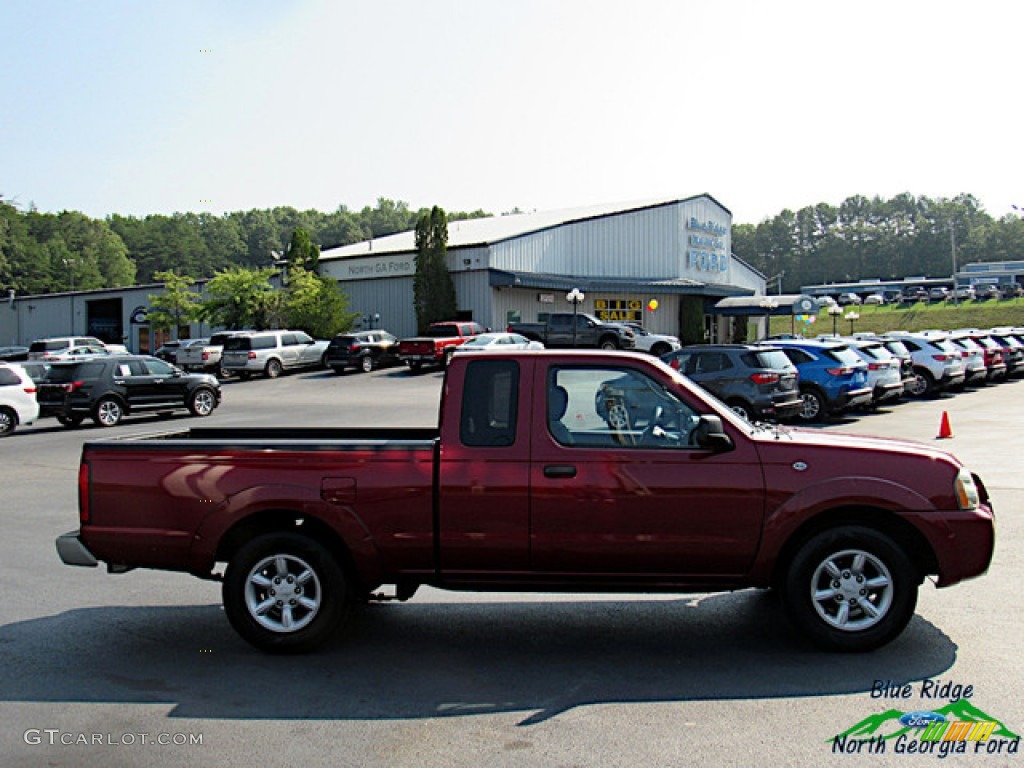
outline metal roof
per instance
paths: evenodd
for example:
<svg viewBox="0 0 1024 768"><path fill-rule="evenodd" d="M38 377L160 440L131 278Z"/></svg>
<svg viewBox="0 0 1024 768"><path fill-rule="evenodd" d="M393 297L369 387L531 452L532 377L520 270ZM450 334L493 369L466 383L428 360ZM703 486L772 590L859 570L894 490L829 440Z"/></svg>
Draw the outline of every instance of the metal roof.
<svg viewBox="0 0 1024 768"><path fill-rule="evenodd" d="M710 195L703 194L686 198L654 198L638 201L598 204L574 208L453 221L448 222L448 249L488 245L571 223L686 202L703 198L709 199L728 213L730 212ZM415 252L415 232L411 230L349 245L323 250L320 255L320 261L398 253Z"/></svg>
<svg viewBox="0 0 1024 768"><path fill-rule="evenodd" d="M745 290L731 286L702 282L684 278L644 280L635 278L591 277L525 272L519 272L491 269L489 273L489 284L493 287L518 287L548 290L570 290L576 287L584 291L633 292L655 291L661 295L670 294L724 296L734 296Z"/></svg>

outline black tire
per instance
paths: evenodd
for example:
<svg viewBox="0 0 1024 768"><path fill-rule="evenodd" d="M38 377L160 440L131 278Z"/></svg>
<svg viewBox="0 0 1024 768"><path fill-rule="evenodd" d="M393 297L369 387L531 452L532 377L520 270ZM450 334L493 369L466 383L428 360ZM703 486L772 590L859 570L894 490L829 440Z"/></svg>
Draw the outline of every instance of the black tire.
<svg viewBox="0 0 1024 768"><path fill-rule="evenodd" d="M651 354L659 358L668 353L672 351L672 348L667 344L660 342L652 346L651 350Z"/></svg>
<svg viewBox="0 0 1024 768"><path fill-rule="evenodd" d="M280 361L276 359L270 359L266 364L264 371L264 376L271 379L279 377L281 374L283 369Z"/></svg>
<svg viewBox="0 0 1024 768"><path fill-rule="evenodd" d="M211 415L217 405L216 395L213 390L206 387L198 387L192 394L189 399L187 407L193 417L205 417Z"/></svg>
<svg viewBox="0 0 1024 768"><path fill-rule="evenodd" d="M801 421L806 422L817 422L823 420L828 413L827 402L824 394L818 389L814 387L806 387L801 390L801 394L803 398L803 404L797 414L797 418Z"/></svg>
<svg viewBox="0 0 1024 768"><path fill-rule="evenodd" d="M223 380L229 378L231 375L231 371L222 366L218 366L215 370L215 374L218 379Z"/></svg>
<svg viewBox="0 0 1024 768"><path fill-rule="evenodd" d="M75 428L81 425L83 417L79 415L58 414L56 418L58 422L65 427L70 428Z"/></svg>
<svg viewBox="0 0 1024 768"><path fill-rule="evenodd" d="M125 414L124 406L117 398L111 397L103 397L94 405L92 418L98 426L106 428L115 426L120 423Z"/></svg>
<svg viewBox="0 0 1024 768"><path fill-rule="evenodd" d="M741 400L734 399L727 402L727 404L732 411L752 423L756 420L756 412L749 404Z"/></svg>
<svg viewBox="0 0 1024 768"><path fill-rule="evenodd" d="M364 355L360 361L360 368L363 373L371 373L376 367L374 359L371 355Z"/></svg>
<svg viewBox="0 0 1024 768"><path fill-rule="evenodd" d="M264 651L276 653L300 653L314 649L335 633L346 615L351 599L346 579L339 563L321 544L305 536L292 533L272 533L257 537L238 550L228 563L222 590L225 611L232 626L247 642Z"/></svg>
<svg viewBox="0 0 1024 768"><path fill-rule="evenodd" d="M927 397L935 393L936 387L936 383L933 375L927 370L923 368L914 368L914 381L907 390L907 393L914 397L920 398Z"/></svg>
<svg viewBox="0 0 1024 768"><path fill-rule="evenodd" d="M247 381L251 379L252 373L249 371L238 371L238 376L241 381Z"/></svg>
<svg viewBox="0 0 1024 768"><path fill-rule="evenodd" d="M5 437L13 433L17 427L18 421L17 414L13 409L6 407L0 407L0 437Z"/></svg>
<svg viewBox="0 0 1024 768"><path fill-rule="evenodd" d="M789 565L782 586L782 597L787 614L797 629L822 648L841 652L861 652L876 649L891 641L903 631L913 616L921 577L913 562L902 548L884 533L871 528L850 525L827 530L817 534L802 545Z"/></svg>
<svg viewBox="0 0 1024 768"><path fill-rule="evenodd" d="M618 340L612 337L605 337L599 341L599 348L607 351L619 349L619 345Z"/></svg>
<svg viewBox="0 0 1024 768"><path fill-rule="evenodd" d="M422 368L422 361L410 361L409 366L410 372L414 373L418 373Z"/></svg>

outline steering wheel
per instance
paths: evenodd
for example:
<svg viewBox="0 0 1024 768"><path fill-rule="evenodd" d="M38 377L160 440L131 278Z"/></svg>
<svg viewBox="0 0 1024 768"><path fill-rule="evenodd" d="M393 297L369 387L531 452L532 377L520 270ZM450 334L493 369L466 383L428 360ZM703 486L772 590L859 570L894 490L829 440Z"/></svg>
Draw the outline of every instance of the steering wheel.
<svg viewBox="0 0 1024 768"><path fill-rule="evenodd" d="M660 447L675 447L682 443L681 437L666 431L661 424L665 409L659 404L654 409L646 427L642 433L638 442L641 446Z"/></svg>

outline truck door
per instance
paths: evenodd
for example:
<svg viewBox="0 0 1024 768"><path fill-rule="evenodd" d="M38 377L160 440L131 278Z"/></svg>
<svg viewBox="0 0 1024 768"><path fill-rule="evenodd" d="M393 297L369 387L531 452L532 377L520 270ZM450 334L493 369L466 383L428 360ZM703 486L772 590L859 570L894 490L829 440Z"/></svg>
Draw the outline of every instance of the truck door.
<svg viewBox="0 0 1024 768"><path fill-rule="evenodd" d="M672 575L683 577L742 573L749 569L759 541L764 511L762 472L756 451L748 442L737 440L734 450L717 453L690 443L702 406L699 400L687 401L684 387L653 378L640 368L617 364L539 366L534 375L534 391L548 402L546 408L539 402L532 432L531 572L538 573L573 573L598 580L622 575L639 578Z"/></svg>
<svg viewBox="0 0 1024 768"><path fill-rule="evenodd" d="M460 386L445 392L445 416L442 423L438 486L438 569L447 577L457 579L460 574L526 572L529 562L529 422L532 394L529 387L521 385L531 361L506 359L468 360ZM458 375L448 377L458 383Z"/></svg>

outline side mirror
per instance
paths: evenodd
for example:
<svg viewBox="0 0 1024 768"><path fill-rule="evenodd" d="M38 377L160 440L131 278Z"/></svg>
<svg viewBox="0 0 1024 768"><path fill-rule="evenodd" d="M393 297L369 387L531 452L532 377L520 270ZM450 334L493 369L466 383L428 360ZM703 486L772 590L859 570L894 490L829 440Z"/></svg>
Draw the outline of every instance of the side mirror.
<svg viewBox="0 0 1024 768"><path fill-rule="evenodd" d="M700 415L699 422L694 431L695 441L698 446L717 452L722 452L730 450L734 447L732 440L724 430L721 419L718 415Z"/></svg>

